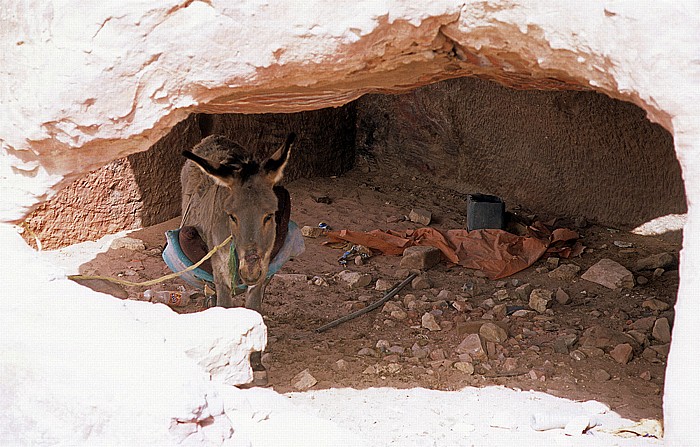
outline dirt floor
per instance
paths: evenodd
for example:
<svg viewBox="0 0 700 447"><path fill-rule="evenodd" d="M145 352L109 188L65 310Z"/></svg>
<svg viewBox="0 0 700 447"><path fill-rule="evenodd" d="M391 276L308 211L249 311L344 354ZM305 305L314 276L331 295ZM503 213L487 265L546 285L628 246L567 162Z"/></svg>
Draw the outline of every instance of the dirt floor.
<svg viewBox="0 0 700 447"><path fill-rule="evenodd" d="M671 323L678 282L677 269L635 272L635 278L644 277L648 283L625 290L614 290L580 279L580 275L599 260L609 258L633 270L637 260L661 252L679 253L681 235L643 236L574 220L559 219L555 225L575 229L587 250L579 257L559 260L560 264L574 264L582 268L573 279L558 279L548 276L557 263L546 256L529 268L503 280L490 281L477 271L443 263L426 272L433 287L422 290L403 289L392 301L403 311L392 315L381 308L322 333L314 332L318 327L381 298L385 292L375 290L375 280L401 281L400 257L376 255L361 265L350 262L346 269L372 274L371 285L353 290L335 276L344 268L337 262L343 251L322 245L325 238L306 239L306 253L288 263L271 282L265 295L264 316L270 336L264 361L269 365L270 386L279 392L295 391L292 378L306 368L318 381L314 388L420 387L451 391L467 386L501 385L519 389L532 389L576 400L599 400L626 418L662 418L662 399L667 345L653 338L651 324L665 316ZM301 226L327 222L334 230L415 229L422 226L403 219L415 207L433 211L433 227L440 229L466 228L466 196L434 186L428 178L385 167L356 167L343 177L299 180L287 185L292 195L292 219ZM117 276L133 281L144 281L169 273L160 256L165 243L163 232L178 227L178 218L128 235L144 241L145 249L111 249L81 267L81 273ZM524 284L554 291L561 287L571 298L570 304L554 303L545 313L530 312L502 317L502 310L494 311L494 304L528 307L528 302L515 291ZM507 329L509 337L504 343L487 343L488 360L470 359L455 352L458 345L484 321L495 321ZM627 343L634 347L633 358L624 365L608 354L617 345ZM110 288L112 294L129 299L142 299L143 287ZM421 327L422 315L431 311L441 328L433 331ZM174 310L181 312L202 311L202 299ZM151 289L170 290L186 283L174 279ZM508 210L528 217L528 212L508 203ZM554 216L536 216L544 222Z"/></svg>

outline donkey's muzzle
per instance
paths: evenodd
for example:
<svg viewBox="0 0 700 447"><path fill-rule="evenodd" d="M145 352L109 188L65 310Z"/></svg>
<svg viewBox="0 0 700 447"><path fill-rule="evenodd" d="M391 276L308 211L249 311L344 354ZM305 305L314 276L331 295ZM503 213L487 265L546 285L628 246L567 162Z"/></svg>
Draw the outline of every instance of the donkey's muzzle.
<svg viewBox="0 0 700 447"><path fill-rule="evenodd" d="M241 256L240 266L239 267L239 274L244 283L248 285L257 284L263 275L264 273L263 260L256 251L247 252Z"/></svg>

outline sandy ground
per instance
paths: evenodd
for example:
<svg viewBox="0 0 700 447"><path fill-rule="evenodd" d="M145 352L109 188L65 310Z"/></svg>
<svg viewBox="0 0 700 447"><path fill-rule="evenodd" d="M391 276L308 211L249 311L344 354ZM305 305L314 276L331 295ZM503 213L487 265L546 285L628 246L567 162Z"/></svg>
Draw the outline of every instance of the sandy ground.
<svg viewBox="0 0 700 447"><path fill-rule="evenodd" d="M576 403L593 400L611 410L597 419L608 429L645 419L661 419L666 345L655 339L645 323L665 316L672 324L678 277L677 270L636 272L648 282L625 290L611 290L581 279L580 275L602 258L612 259L631 269L639 258L662 252L678 253L681 238L678 232L657 236L644 236L601 226L559 219L556 226L576 229L587 249L580 257L559 260L560 264L575 264L582 269L570 280L549 277L555 263L543 258L533 266L501 281L490 281L476 271L442 263L426 273L433 287L422 290L405 289L391 301L407 311L405 318L395 318L380 309L320 334L314 329L382 297L383 292L374 289L375 280L401 281L400 257L374 256L362 265L349 264L348 269L373 275L370 286L354 290L338 279L340 250L321 245L325 238L307 239L305 254L287 264L268 286L263 310L270 340L265 358L270 374L270 387L309 412L369 436L378 445L508 445L525 437L569 446L573 441L559 429L536 433L529 425L534 414L593 414ZM401 219L415 207L433 211L433 227L440 229L465 228L465 195L433 186L428 178L417 178L386 167L357 168L342 177L296 181L287 186L292 196L292 219L302 226L326 222L336 230L409 229L421 226ZM106 249L103 243L82 244L84 250L66 249L53 253L57 262L80 264L80 272L144 281L170 272L159 257L164 245L164 231L178 226L178 218L159 225L130 233L129 237L144 241L144 249ZM560 287L572 298L569 304L554 303L545 314L495 315L490 301L499 292L508 306L528 306L514 290L524 284L555 291ZM474 372L457 368L457 362L465 363L455 349L473 328L470 322L496 321L508 331L508 340L487 346L489 359L471 361ZM610 352L631 329L641 334L630 362L623 364L610 357ZM579 441L606 445L629 442L592 428ZM142 299L143 287L101 287L109 293L127 299ZM298 391L294 377L305 369L317 380L310 390ZM421 327L421 316L433 312L441 329L434 332ZM184 283L174 279L150 288L169 291ZM175 311L194 312L203 310L200 299ZM556 340L574 335L575 343L563 351ZM651 309L643 303L652 298L666 304L660 309ZM531 218L529 211L508 203L509 210ZM636 439L629 445L656 444L654 438ZM415 295L417 306L405 306L407 294ZM466 301L468 308L454 308L453 301ZM581 348L587 339L600 348ZM536 216L544 222L557 216ZM84 253L82 258L73 257L76 250ZM436 298L441 291L449 299ZM299 281L299 273L310 281Z"/></svg>

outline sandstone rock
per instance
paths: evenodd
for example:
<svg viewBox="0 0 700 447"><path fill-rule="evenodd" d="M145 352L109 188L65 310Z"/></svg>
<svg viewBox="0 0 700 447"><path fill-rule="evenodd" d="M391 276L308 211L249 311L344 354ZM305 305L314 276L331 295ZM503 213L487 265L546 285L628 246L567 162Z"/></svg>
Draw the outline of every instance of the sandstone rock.
<svg viewBox="0 0 700 447"><path fill-rule="evenodd" d="M316 226L304 226L301 228L301 232L304 237L311 238L317 238L323 235L325 231L321 228Z"/></svg>
<svg viewBox="0 0 700 447"><path fill-rule="evenodd" d="M393 319L400 320L404 320L408 318L408 313L400 309L399 310L395 310L390 313L390 315Z"/></svg>
<svg viewBox="0 0 700 447"><path fill-rule="evenodd" d="M438 293L438 294L436 298L437 301L443 301L447 302L452 301L453 295L451 291L444 289Z"/></svg>
<svg viewBox="0 0 700 447"><path fill-rule="evenodd" d="M412 289L415 290L423 290L428 289L432 287L432 284L430 280L424 275L419 275L412 280L411 285Z"/></svg>
<svg viewBox="0 0 700 447"><path fill-rule="evenodd" d="M558 257L548 257L546 261L547 267L551 269L555 269L559 266L560 260Z"/></svg>
<svg viewBox="0 0 700 447"><path fill-rule="evenodd" d="M421 326L431 331L440 331L441 329L440 325L437 322L434 315L431 313L425 313L421 319Z"/></svg>
<svg viewBox="0 0 700 447"><path fill-rule="evenodd" d="M502 289L495 291L493 295L493 296L496 301L504 301L508 299L509 298L509 294L508 290Z"/></svg>
<svg viewBox="0 0 700 447"><path fill-rule="evenodd" d="M472 358L476 360L483 361L487 359L487 354L483 342L478 334L471 334L464 338L460 343L455 350L459 354L469 354Z"/></svg>
<svg viewBox="0 0 700 447"><path fill-rule="evenodd" d="M506 357L503 362L502 367L505 372L512 372L516 370L517 369L517 365L518 363L516 358L510 357Z"/></svg>
<svg viewBox="0 0 700 447"><path fill-rule="evenodd" d="M576 278L576 276L581 269L580 267L574 264L563 264L554 270L548 273L548 276L553 279L565 281L571 281Z"/></svg>
<svg viewBox="0 0 700 447"><path fill-rule="evenodd" d="M311 374L307 368L296 375L291 381L292 386L296 389L300 391L304 391L309 389L315 385L317 381Z"/></svg>
<svg viewBox="0 0 700 447"><path fill-rule="evenodd" d="M664 317L656 320L653 327L652 332L652 336L657 340L662 343L670 343L671 339L671 331L668 319Z"/></svg>
<svg viewBox="0 0 700 447"><path fill-rule="evenodd" d="M412 222L418 223L427 227L430 223L432 218L432 213L427 210L419 208L415 208L410 211L408 218Z"/></svg>
<svg viewBox="0 0 700 447"><path fill-rule="evenodd" d="M627 364L631 360L633 353L633 349L630 344L624 343L625 344L620 344L616 346L610 351L610 355L613 359L619 363L623 364Z"/></svg>
<svg viewBox="0 0 700 447"><path fill-rule="evenodd" d="M629 344L638 350L639 345L633 337L623 332L600 325L594 325L584 331L580 340L581 350L585 347L593 347L603 349L613 348L614 346L622 344Z"/></svg>
<svg viewBox="0 0 700 447"><path fill-rule="evenodd" d="M515 295L516 293L517 298L524 301L529 299L531 293L533 288L529 283L527 283L517 287L515 290Z"/></svg>
<svg viewBox="0 0 700 447"><path fill-rule="evenodd" d="M604 382L610 380L611 376L610 375L606 370L602 369L598 369L593 372L593 379L597 382Z"/></svg>
<svg viewBox="0 0 700 447"><path fill-rule="evenodd" d="M342 371L347 370L348 362L343 359L338 359L340 360L336 361L334 365L335 369Z"/></svg>
<svg viewBox="0 0 700 447"><path fill-rule="evenodd" d="M346 283L350 288L355 289L361 288L365 287L371 283L372 279L371 275L363 273L345 270L338 273L338 278L342 281Z"/></svg>
<svg viewBox="0 0 700 447"><path fill-rule="evenodd" d="M570 304L572 300L569 294L561 288L558 288L556 292L555 297L558 303L564 305Z"/></svg>
<svg viewBox="0 0 700 447"><path fill-rule="evenodd" d="M472 375L474 372L474 366L472 363L464 362L459 361L454 363L453 366L455 369L468 375Z"/></svg>
<svg viewBox="0 0 700 447"><path fill-rule="evenodd" d="M653 275L654 278L660 278L665 272L666 271L662 268L658 268L654 270Z"/></svg>
<svg viewBox="0 0 700 447"><path fill-rule="evenodd" d="M529 299L529 304L530 308L531 308L539 313L544 313L550 305L552 298L552 293L550 290L542 289L536 289L531 292Z"/></svg>
<svg viewBox="0 0 700 447"><path fill-rule="evenodd" d="M387 340L382 339L378 340L375 346L380 352L387 352L391 345L391 343Z"/></svg>
<svg viewBox="0 0 700 447"><path fill-rule="evenodd" d="M378 279L375 284L375 290L382 291L387 291L393 288L393 284L391 281L383 279Z"/></svg>
<svg viewBox="0 0 700 447"><path fill-rule="evenodd" d="M647 308L651 310L658 311L664 311L669 309L670 305L663 301L656 299L645 300L642 304L642 307Z"/></svg>
<svg viewBox="0 0 700 447"><path fill-rule="evenodd" d="M382 312L386 313L390 313L394 311L400 310L404 310L403 309L399 303L394 301L387 301L389 302L385 303L382 309Z"/></svg>
<svg viewBox="0 0 700 447"><path fill-rule="evenodd" d="M135 251L144 251L146 248L142 240L129 237L123 237L114 240L109 247L114 250L119 249L123 249Z"/></svg>
<svg viewBox="0 0 700 447"><path fill-rule="evenodd" d="M576 350L582 352L585 356L589 357L596 358L604 356L605 352L603 349L593 346L581 346Z"/></svg>
<svg viewBox="0 0 700 447"><path fill-rule="evenodd" d="M487 322L482 325L479 330L479 335L486 341L490 341L496 343L501 343L505 342L508 337L507 332L502 328L491 322Z"/></svg>
<svg viewBox="0 0 700 447"><path fill-rule="evenodd" d="M441 261L442 253L438 248L430 246L412 246L405 249L400 264L401 269L416 270L426 270L431 268L436 265Z"/></svg>
<svg viewBox="0 0 700 447"><path fill-rule="evenodd" d="M569 353L570 357L577 361L581 361L587 358L588 357L582 350L578 349ZM602 356L602 352L601 350L601 354Z"/></svg>
<svg viewBox="0 0 700 447"><path fill-rule="evenodd" d="M378 356L378 352L371 348L364 347L359 350L357 354L359 356L379 357Z"/></svg>
<svg viewBox="0 0 700 447"><path fill-rule="evenodd" d="M677 259L674 254L665 252L666 253L661 253L652 255L645 258L639 259L635 265L635 270L653 270L660 268L667 270L672 268L677 265Z"/></svg>
<svg viewBox="0 0 700 447"><path fill-rule="evenodd" d="M574 334L566 334L557 338L554 343L554 348L555 352L564 354L568 354L571 347L575 344L577 340L577 336Z"/></svg>
<svg viewBox="0 0 700 447"><path fill-rule="evenodd" d="M656 317L651 316L649 317L644 317L637 320L632 323L632 328L640 331L647 332L652 329L656 320Z"/></svg>
<svg viewBox="0 0 700 447"><path fill-rule="evenodd" d="M603 259L586 271L580 278L599 284L611 289L628 288L634 287L634 278L631 272L618 263L609 259Z"/></svg>
<svg viewBox="0 0 700 447"><path fill-rule="evenodd" d="M411 350L414 356L420 359L421 358L425 358L429 355L430 349L426 347L422 346L420 346L416 341L411 348Z"/></svg>

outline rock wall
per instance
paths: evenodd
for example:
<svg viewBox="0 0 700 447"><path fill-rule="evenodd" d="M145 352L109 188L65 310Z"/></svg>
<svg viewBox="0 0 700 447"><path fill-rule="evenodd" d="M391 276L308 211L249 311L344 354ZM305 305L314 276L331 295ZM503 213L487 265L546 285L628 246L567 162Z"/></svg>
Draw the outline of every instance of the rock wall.
<svg viewBox="0 0 700 447"><path fill-rule="evenodd" d="M697 343L697 316L700 312L700 206L700 53L700 21L695 0L670 2L452 1L362 0L346 5L322 1L237 2L184 0L105 2L94 8L69 0L11 0L3 3L0 32L0 103L4 105L0 129L0 223L0 235L6 243L14 231L9 224L20 222L42 203L80 177L112 161L149 148L191 113L285 113L343 105L367 93L400 93L439 80L475 75L522 88L589 88L635 104L672 134L684 179L688 208L680 266L680 285L664 394L665 440L669 445L694 445L700 404L696 390L700 367L693 356ZM130 413L122 413L110 432L127 433L135 439L150 439L155 427L161 434L181 408L177 405L158 407L159 415L136 427ZM4 340L18 339L32 330L49 340L62 337L61 326L40 318L27 320L26 310L16 306L2 318L28 323L4 332ZM130 339L103 332L93 337L75 337L70 343L111 346L127 352ZM95 414L130 407L128 396L114 395L115 402L96 401L73 409L80 414ZM80 376L80 370L50 350L40 363L46 372L59 367L66 376ZM58 296L68 281L59 275L49 278L28 269L22 279L51 286ZM78 428L48 427L43 439L71 442ZM27 263L16 243L5 258L8 264ZM97 369L89 383L109 383L115 372ZM36 284L32 284L39 307L54 297ZM62 415L70 392L51 396ZM24 364L21 356L2 356L2 367ZM181 406L190 398L172 394ZM36 402L45 402L45 396L32 396ZM196 413L192 398L186 407ZM152 389L139 396L147 401ZM48 316L58 323L62 315ZM5 300L17 300L10 292Z"/></svg>
<svg viewBox="0 0 700 447"><path fill-rule="evenodd" d="M609 225L632 228L657 217L686 211L683 183L671 136L660 125L649 123L642 109L591 91L520 91L475 78L462 78L436 83L402 95L369 95L358 100L358 150L376 159L415 172L418 178L463 193L482 192L502 196L509 206L519 205L534 212L565 216L583 217Z"/></svg>

